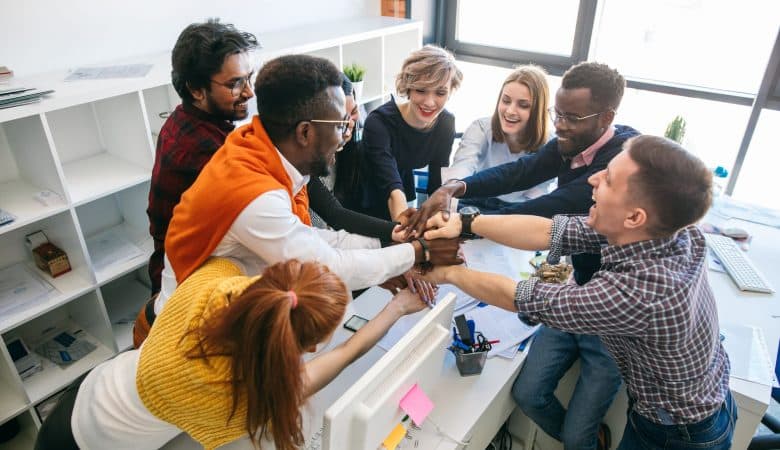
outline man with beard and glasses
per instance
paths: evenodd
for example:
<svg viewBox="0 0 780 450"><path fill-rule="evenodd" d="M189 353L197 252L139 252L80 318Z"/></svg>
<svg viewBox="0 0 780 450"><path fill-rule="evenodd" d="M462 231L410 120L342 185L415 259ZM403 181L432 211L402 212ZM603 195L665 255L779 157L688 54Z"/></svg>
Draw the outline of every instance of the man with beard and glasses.
<svg viewBox="0 0 780 450"><path fill-rule="evenodd" d="M259 114L252 121L229 134L225 142L206 165L176 207L165 240L165 266L162 276L162 287L154 305L154 312L158 315L174 289L211 256L229 257L247 274L258 274L268 265L294 258L304 261L319 261L341 278L348 288L354 290L376 285L406 272L416 263L426 262L447 265L463 262L458 255L459 243L457 238L428 243L421 239L383 248L379 239L311 227L306 186L310 177L326 175L349 131L350 119L346 113L341 74L335 66L325 59L306 55L286 55L267 62L258 73L255 86Z"/></svg>
<svg viewBox="0 0 780 450"><path fill-rule="evenodd" d="M234 128L233 122L247 118L249 101L254 97L250 81L252 70L250 51L259 46L254 35L237 30L233 25L219 23L219 19L210 19L206 22L191 24L182 31L172 51L172 84L183 101L169 116L160 131L150 188L147 213L150 221L150 233L154 242L154 251L150 258L149 267L153 295L159 292L161 275L163 268L164 240L173 211L183 192L191 186L203 167L222 144L227 136Z"/></svg>
<svg viewBox="0 0 780 450"><path fill-rule="evenodd" d="M630 127L612 124L625 88L625 80L617 71L602 63L584 62L571 67L564 75L550 112L557 135L533 154L477 173L462 180L449 180L430 197L410 221L411 227L421 234L428 219L440 211L445 215L449 208L451 198L486 198L524 190L557 176L558 188L551 193L520 203L515 203L487 213L536 215L550 218L558 214L586 214L593 203L589 177L605 169L607 165L621 150L624 142L640 133ZM588 449L609 448L609 430L601 422L622 382L616 365L597 335L571 333L543 326L536 337L531 351L513 387L513 396L524 413L535 421L547 434L564 443L565 448ZM600 254L580 253L571 256L576 284L584 285L601 266ZM566 410L554 394L561 378L578 358L581 363L580 377ZM479 213L473 206L460 211L471 217Z"/></svg>

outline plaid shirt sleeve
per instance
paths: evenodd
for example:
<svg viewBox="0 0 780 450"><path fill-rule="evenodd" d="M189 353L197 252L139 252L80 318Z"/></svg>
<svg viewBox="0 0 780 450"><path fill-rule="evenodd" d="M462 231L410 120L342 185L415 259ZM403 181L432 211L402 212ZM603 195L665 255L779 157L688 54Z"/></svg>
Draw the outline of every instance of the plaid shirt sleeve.
<svg viewBox="0 0 780 450"><path fill-rule="evenodd" d="M585 285L544 283L535 277L518 283L515 296L515 305L525 321L533 323L541 322L564 331L581 334L599 334L642 335L647 326L651 310L642 300L641 295L623 289L619 279L620 275L603 272Z"/></svg>
<svg viewBox="0 0 780 450"><path fill-rule="evenodd" d="M541 322L566 331L582 334L641 333L645 328L650 311L630 290L626 290L620 275L607 272L600 273L585 285L542 283L537 276L518 283L515 295L515 302L520 320L532 324ZM562 255L587 252L599 253L603 242L603 237L586 225L584 217L558 215L553 218L550 247L548 262L557 263Z"/></svg>
<svg viewBox="0 0 780 450"><path fill-rule="evenodd" d="M606 244L605 238L597 233L585 223L587 217L583 216L554 215L551 231L550 248L547 259L550 264L557 264L561 256L582 253L600 253L602 246Z"/></svg>

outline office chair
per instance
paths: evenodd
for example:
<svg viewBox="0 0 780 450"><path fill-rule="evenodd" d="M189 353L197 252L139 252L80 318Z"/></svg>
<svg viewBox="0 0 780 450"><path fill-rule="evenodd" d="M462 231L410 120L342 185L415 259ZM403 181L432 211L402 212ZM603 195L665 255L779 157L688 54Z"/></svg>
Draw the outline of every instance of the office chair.
<svg viewBox="0 0 780 450"><path fill-rule="evenodd" d="M773 434L754 436L749 445L747 450L759 450L780 449L780 418L772 415L768 411L762 418L761 423L771 430ZM778 348L775 367L775 374L780 379L780 348ZM780 404L780 388L773 388L771 398Z"/></svg>
<svg viewBox="0 0 780 450"><path fill-rule="evenodd" d="M419 207L428 197L427 186L428 188L428 167L413 170L413 174L415 178L415 191L417 195L417 206ZM464 133L457 131L454 135L453 152L457 149L458 143ZM443 182L447 180L442 180Z"/></svg>

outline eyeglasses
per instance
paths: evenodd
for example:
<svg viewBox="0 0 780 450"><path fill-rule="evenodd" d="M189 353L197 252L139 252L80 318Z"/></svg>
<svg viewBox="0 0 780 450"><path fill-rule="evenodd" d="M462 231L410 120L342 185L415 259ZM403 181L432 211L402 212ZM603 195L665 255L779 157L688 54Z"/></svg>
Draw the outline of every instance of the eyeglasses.
<svg viewBox="0 0 780 450"><path fill-rule="evenodd" d="M352 131L355 125L355 121L347 117L343 120L326 120L312 119L308 122L317 123L327 123L336 124L336 128L340 131L343 137L348 136Z"/></svg>
<svg viewBox="0 0 780 450"><path fill-rule="evenodd" d="M211 82L227 88L231 90L231 94L235 97L238 97L243 91L247 85L251 85L251 79L254 73L254 71L245 77L241 77L230 80L226 82L219 82L215 80L211 79Z"/></svg>
<svg viewBox="0 0 780 450"><path fill-rule="evenodd" d="M560 113L553 107L549 107L548 112L554 124L559 120L571 125L576 125L587 119L598 116L599 115L610 111L612 110L603 111L596 113L584 116L578 116L573 114L565 113Z"/></svg>

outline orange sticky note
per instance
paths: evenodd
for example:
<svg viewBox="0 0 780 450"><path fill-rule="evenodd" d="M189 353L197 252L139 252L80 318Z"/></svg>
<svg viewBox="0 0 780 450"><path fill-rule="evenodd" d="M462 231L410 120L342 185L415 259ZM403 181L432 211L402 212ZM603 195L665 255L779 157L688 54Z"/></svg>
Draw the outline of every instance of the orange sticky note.
<svg viewBox="0 0 780 450"><path fill-rule="evenodd" d="M395 450L398 445L406 434L406 428L400 422L391 432L385 439L382 444L386 450Z"/></svg>
<svg viewBox="0 0 780 450"><path fill-rule="evenodd" d="M399 404L400 408L411 417L412 421L417 425L420 426L432 410L434 406L432 402L418 385L416 384L404 395Z"/></svg>

